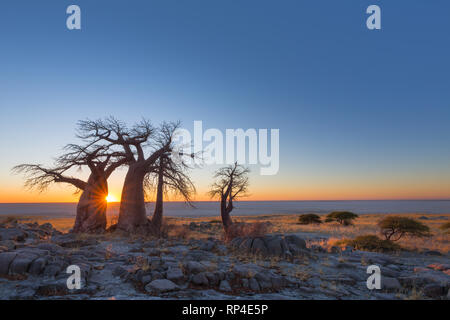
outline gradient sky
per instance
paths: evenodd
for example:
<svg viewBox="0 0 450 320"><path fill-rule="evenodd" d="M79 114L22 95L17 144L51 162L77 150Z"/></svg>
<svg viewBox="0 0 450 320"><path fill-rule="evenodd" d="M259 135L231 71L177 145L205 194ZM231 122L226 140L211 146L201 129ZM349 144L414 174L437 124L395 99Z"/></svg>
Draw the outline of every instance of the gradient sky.
<svg viewBox="0 0 450 320"><path fill-rule="evenodd" d="M383 199L450 199L450 4L448 0L418 1L387 1L213 0L106 1L102 0L40 1L4 0L0 11L0 202L61 202L77 200L69 186L56 186L41 194L23 189L23 177L12 175L10 169L15 165L23 162L49 164L67 142L75 142L74 129L77 120L112 115L130 123L146 116L156 125L163 120L181 120L186 128L191 129L195 120L202 120L204 128L280 128L280 170L276 176L258 176L258 168L252 168L250 200ZM371 4L380 4L382 11L382 31L369 31L365 25L365 10ZM192 176L198 188L197 200L203 200L215 166L193 171ZM71 4L80 5L82 12L82 31L66 30L66 7ZM124 171L120 170L111 177L110 192L119 198Z"/></svg>

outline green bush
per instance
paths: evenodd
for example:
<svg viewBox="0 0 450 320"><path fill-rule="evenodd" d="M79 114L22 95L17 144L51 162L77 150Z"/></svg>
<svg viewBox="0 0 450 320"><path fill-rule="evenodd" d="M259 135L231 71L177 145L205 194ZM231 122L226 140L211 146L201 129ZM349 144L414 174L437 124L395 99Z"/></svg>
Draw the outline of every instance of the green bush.
<svg viewBox="0 0 450 320"><path fill-rule="evenodd" d="M447 222L443 224L439 227L442 231L444 231L445 234L450 234L450 222Z"/></svg>
<svg viewBox="0 0 450 320"><path fill-rule="evenodd" d="M358 215L354 213L346 211L334 211L327 215L325 222L333 222L335 221L340 223L340 224L345 226L352 225L352 220L357 219Z"/></svg>
<svg viewBox="0 0 450 320"><path fill-rule="evenodd" d="M413 237L426 237L431 236L429 227L418 221L411 218L406 217L394 216L389 216L382 219L378 224L381 230L381 233L385 236L386 240L398 241L400 239L405 235Z"/></svg>
<svg viewBox="0 0 450 320"><path fill-rule="evenodd" d="M397 251L402 250L400 246L392 241L388 240L383 240L375 235L364 235L356 237L355 239L344 239L337 242L336 243L337 246L341 246L348 245L353 247L358 250L372 251L381 252L386 252Z"/></svg>
<svg viewBox="0 0 450 320"><path fill-rule="evenodd" d="M322 222L319 215L314 214L303 214L299 216L299 224L303 225L314 224L318 224L322 223Z"/></svg>

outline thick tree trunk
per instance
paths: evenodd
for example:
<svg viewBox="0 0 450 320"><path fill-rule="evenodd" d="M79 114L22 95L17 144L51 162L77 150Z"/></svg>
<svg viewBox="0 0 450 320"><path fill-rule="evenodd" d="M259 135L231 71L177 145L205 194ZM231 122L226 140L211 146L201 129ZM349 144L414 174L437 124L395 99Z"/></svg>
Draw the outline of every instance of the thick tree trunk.
<svg viewBox="0 0 450 320"><path fill-rule="evenodd" d="M230 214L232 210L232 206L230 209L227 205L227 200L226 198L222 198L221 201L221 216L225 232L227 233L233 222L232 221Z"/></svg>
<svg viewBox="0 0 450 320"><path fill-rule="evenodd" d="M103 232L106 228L106 210L107 208L106 197L108 193L108 187L106 177L103 175L97 175L92 173L89 178L87 183L80 197L77 207L77 212L75 224L73 230L76 233L96 233Z"/></svg>
<svg viewBox="0 0 450 320"><path fill-rule="evenodd" d="M157 194L156 198L155 207L152 219L152 223L156 233L159 235L161 230L163 215L163 188L164 184L163 177L162 165L161 164L160 169L158 175Z"/></svg>
<svg viewBox="0 0 450 320"><path fill-rule="evenodd" d="M123 187L117 228L124 231L131 232L136 230L141 227L148 225L148 220L146 214L144 194L143 186L144 178L146 173L140 164L131 164L125 178Z"/></svg>

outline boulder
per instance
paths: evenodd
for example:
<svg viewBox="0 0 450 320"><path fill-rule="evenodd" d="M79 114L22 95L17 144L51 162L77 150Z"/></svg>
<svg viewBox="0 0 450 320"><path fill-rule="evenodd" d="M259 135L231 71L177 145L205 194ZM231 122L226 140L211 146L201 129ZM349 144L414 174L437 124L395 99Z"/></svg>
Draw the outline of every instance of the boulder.
<svg viewBox="0 0 450 320"><path fill-rule="evenodd" d="M196 285L204 286L208 286L209 284L208 278L206 277L205 273L198 273L193 276L191 282Z"/></svg>
<svg viewBox="0 0 450 320"><path fill-rule="evenodd" d="M280 235L266 235L268 236L251 238L247 237L239 237L234 239L230 242L230 246L235 249L242 252L256 254L264 256L275 256L287 258L290 258L294 256L303 255L304 251L306 251L306 241L295 235L288 235L284 236Z"/></svg>
<svg viewBox="0 0 450 320"><path fill-rule="evenodd" d="M255 278L251 278L250 280L249 278L249 288L253 291L260 291L260 287L258 282Z"/></svg>
<svg viewBox="0 0 450 320"><path fill-rule="evenodd" d="M232 273L234 273L237 277L242 278L250 278L254 277L257 273L262 271L261 267L257 265L252 263L247 263L249 264L238 264L233 266Z"/></svg>
<svg viewBox="0 0 450 320"><path fill-rule="evenodd" d="M185 270L189 273L197 273L204 272L206 269L206 267L202 264L196 261L188 261L184 266Z"/></svg>
<svg viewBox="0 0 450 320"><path fill-rule="evenodd" d="M221 291L228 292L232 291L232 289L228 281L227 280L223 280L220 282L219 289Z"/></svg>
<svg viewBox="0 0 450 320"><path fill-rule="evenodd" d="M38 275L42 273L44 271L47 261L45 258L41 257L39 258L38 258L32 262L29 268L29 273L33 275Z"/></svg>
<svg viewBox="0 0 450 320"><path fill-rule="evenodd" d="M438 284L434 284L433 283L426 285L423 289L423 293L427 296L433 298L437 298L445 295L446 288L445 287Z"/></svg>
<svg viewBox="0 0 450 320"><path fill-rule="evenodd" d="M225 273L226 272L221 271L218 271L214 272L215 275L219 281L222 280L224 280L226 276Z"/></svg>
<svg viewBox="0 0 450 320"><path fill-rule="evenodd" d="M219 285L220 280L221 280L217 274L212 272L205 272L205 275L208 280L210 286L215 286Z"/></svg>
<svg viewBox="0 0 450 320"><path fill-rule="evenodd" d="M276 256L281 256L284 252L282 244L282 239L279 237L272 237L274 238L269 238L265 240L265 241L269 255Z"/></svg>
<svg viewBox="0 0 450 320"><path fill-rule="evenodd" d="M292 244L302 249L306 249L306 241L298 236L296 235L287 235L286 237L285 235L285 240L286 240L288 244Z"/></svg>
<svg viewBox="0 0 450 320"><path fill-rule="evenodd" d="M399 281L395 278L384 276L382 276L381 279L381 288L387 290L400 290L402 287Z"/></svg>
<svg viewBox="0 0 450 320"><path fill-rule="evenodd" d="M11 264L16 257L17 255L17 253L13 252L3 252L5 253L0 253L0 275L7 275Z"/></svg>
<svg viewBox="0 0 450 320"><path fill-rule="evenodd" d="M277 289L279 289L283 287L285 283L284 278L280 276L274 275L273 274L270 278L272 284L272 288Z"/></svg>
<svg viewBox="0 0 450 320"><path fill-rule="evenodd" d="M29 267L34 260L38 258L38 256L33 254L25 253L19 253L11 264L9 269L9 273L12 274L23 274L27 273Z"/></svg>
<svg viewBox="0 0 450 320"><path fill-rule="evenodd" d="M46 265L44 270L43 273L46 276L50 276L54 277L61 273L63 270L63 264L60 262L52 262Z"/></svg>
<svg viewBox="0 0 450 320"><path fill-rule="evenodd" d="M200 250L211 251L215 246L216 245L214 241L208 240L205 241L201 244L199 248Z"/></svg>
<svg viewBox="0 0 450 320"><path fill-rule="evenodd" d="M5 240L24 241L27 236L27 234L25 232L18 228L0 228L0 240L4 241Z"/></svg>
<svg viewBox="0 0 450 320"><path fill-rule="evenodd" d="M179 283L183 281L184 279L184 275L181 269L182 268L169 268L166 274L166 278L169 280L173 281L175 283Z"/></svg>
<svg viewBox="0 0 450 320"><path fill-rule="evenodd" d="M252 247L253 239L251 238L246 238L240 243L239 248L240 249L246 251L251 251Z"/></svg>
<svg viewBox="0 0 450 320"><path fill-rule="evenodd" d="M116 277L121 277L127 273L127 270L121 266L117 266L117 268L116 266L112 272L112 275Z"/></svg>
<svg viewBox="0 0 450 320"><path fill-rule="evenodd" d="M272 288L272 283L271 278L268 274L260 272L255 275L255 278L258 282L260 289L263 290Z"/></svg>
<svg viewBox="0 0 450 320"><path fill-rule="evenodd" d="M158 279L152 281L145 286L145 290L150 293L162 293L174 291L178 290L179 288L176 284L169 280L165 279Z"/></svg>
<svg viewBox="0 0 450 320"><path fill-rule="evenodd" d="M152 279L151 275L146 275L142 276L142 277L140 281L144 286L151 282L152 280Z"/></svg>
<svg viewBox="0 0 450 320"><path fill-rule="evenodd" d="M259 238L255 238L252 245L252 252L256 254L260 254L261 255L266 256L270 253L269 252L265 243L263 239Z"/></svg>

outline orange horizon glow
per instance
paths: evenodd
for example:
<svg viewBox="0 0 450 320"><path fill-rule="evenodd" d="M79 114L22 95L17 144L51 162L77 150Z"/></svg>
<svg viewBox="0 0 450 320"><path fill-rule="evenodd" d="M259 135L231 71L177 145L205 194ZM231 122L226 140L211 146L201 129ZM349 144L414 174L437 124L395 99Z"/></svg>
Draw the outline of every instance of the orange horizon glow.
<svg viewBox="0 0 450 320"><path fill-rule="evenodd" d="M408 200L450 200L450 197L434 197L430 196L426 197L387 197L383 198L371 197L364 197L352 198L348 197L336 198L331 198L313 197L309 198L293 197L275 197L271 198L255 196L249 196L236 201L316 201L367 201ZM69 195L59 198L47 197L37 194L36 196L25 199L21 197L14 197L7 199L0 198L0 203L73 203L77 203L79 195ZM109 203L120 203L120 197L109 193L105 200ZM218 200L216 199L211 199L207 197L199 197L193 199L193 202L213 202ZM165 199L164 202L183 202L183 199L175 199ZM150 199L146 202L153 202L155 199Z"/></svg>
<svg viewBox="0 0 450 320"><path fill-rule="evenodd" d="M450 200L450 180L445 175L439 179L434 176L420 179L420 183L415 179L402 179L385 181L371 177L371 179L355 178L351 179L347 178L343 184L339 178L317 177L310 177L297 180L295 176L283 177L261 177L257 176L252 178L249 191L250 195L239 200L244 201L329 201L372 200ZM0 203L71 203L78 202L79 194L74 194L74 188L63 184L52 185L46 192L31 191L24 188L22 179L18 177L6 184L0 185ZM109 187L108 203L120 202L123 183L119 175L119 179L111 179ZM210 184L210 180L197 181L197 194L193 197L193 201L203 202L212 201L207 194ZM165 197L166 202L178 202L183 200L173 196ZM155 198L151 197L150 202Z"/></svg>

